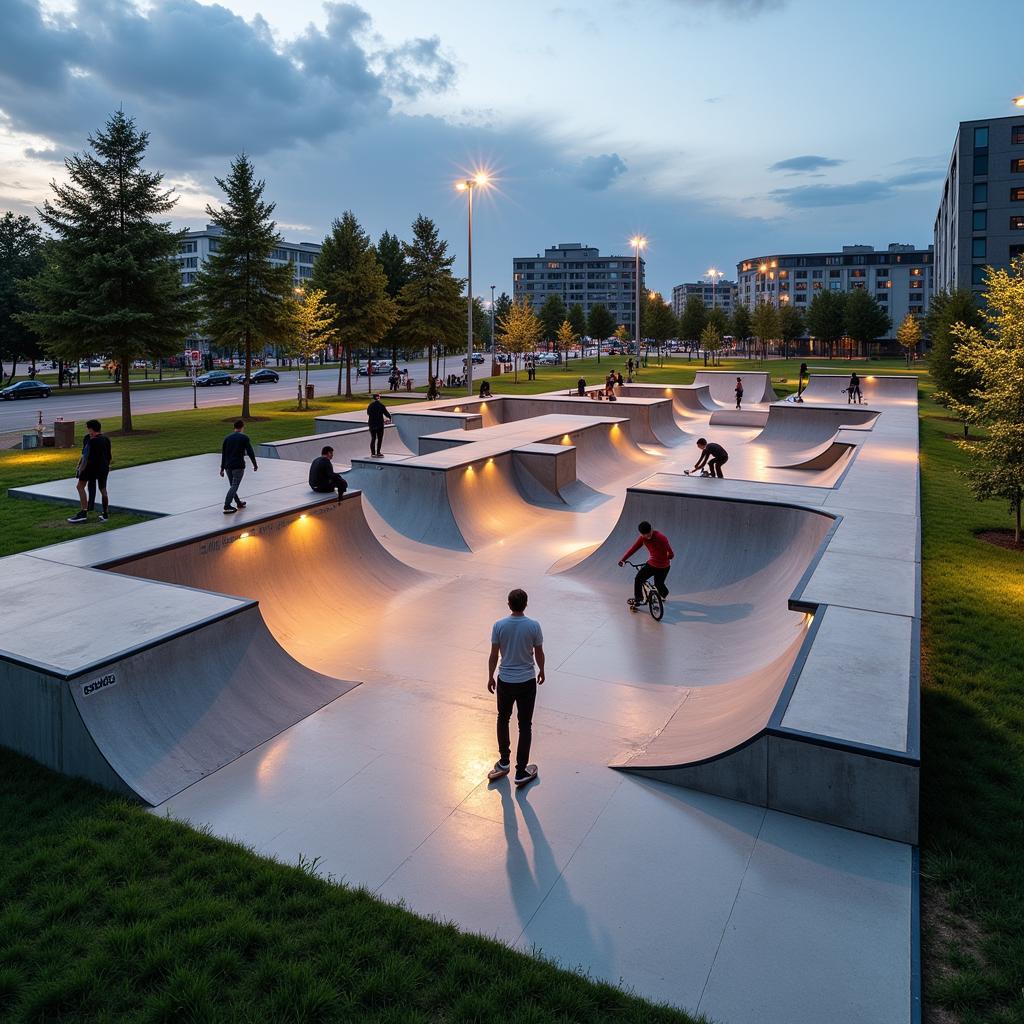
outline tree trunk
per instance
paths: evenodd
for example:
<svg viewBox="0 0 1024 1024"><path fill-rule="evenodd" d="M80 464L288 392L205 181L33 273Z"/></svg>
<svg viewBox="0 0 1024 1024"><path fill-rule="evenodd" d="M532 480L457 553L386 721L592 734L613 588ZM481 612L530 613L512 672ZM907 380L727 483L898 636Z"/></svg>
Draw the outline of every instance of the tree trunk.
<svg viewBox="0 0 1024 1024"><path fill-rule="evenodd" d="M245 334L243 392L243 397L241 413L241 418L246 419L250 419L250 393L249 395L252 355L251 332L247 329Z"/></svg>
<svg viewBox="0 0 1024 1024"><path fill-rule="evenodd" d="M126 359L123 355L118 359L121 373L121 428L123 434L129 434L133 432L130 385L130 359Z"/></svg>
<svg viewBox="0 0 1024 1024"><path fill-rule="evenodd" d="M345 352L346 387L345 397L350 399L353 397L351 383L351 347L347 345Z"/></svg>
<svg viewBox="0 0 1024 1024"><path fill-rule="evenodd" d="M12 358L12 362L10 378L10 382L13 383L18 362L18 357L16 353ZM3 379L2 366L0 366L0 383Z"/></svg>
<svg viewBox="0 0 1024 1024"><path fill-rule="evenodd" d="M342 397L342 388L344 364L344 360L342 356L342 350L340 345L336 351L339 365L338 370L338 380L336 393L338 397ZM347 346L345 346L345 351L347 351Z"/></svg>
<svg viewBox="0 0 1024 1024"><path fill-rule="evenodd" d="M1014 540L1015 544L1020 544L1021 528L1021 505L1022 503L1021 496L1018 492L1018 494L1015 506L1015 529Z"/></svg>

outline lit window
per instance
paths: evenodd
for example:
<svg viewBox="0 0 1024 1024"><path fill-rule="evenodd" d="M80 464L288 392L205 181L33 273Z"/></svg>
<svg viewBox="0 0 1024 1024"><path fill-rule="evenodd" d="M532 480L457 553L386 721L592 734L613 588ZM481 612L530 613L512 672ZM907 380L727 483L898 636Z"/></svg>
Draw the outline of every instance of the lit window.
<svg viewBox="0 0 1024 1024"><path fill-rule="evenodd" d="M1024 173L1024 158L1018 158L1011 161L1011 168L1010 166L1011 173Z"/></svg>
<svg viewBox="0 0 1024 1024"><path fill-rule="evenodd" d="M1017 145L1020 144L1024 144L1024 125L1015 125L1011 127L1011 144Z"/></svg>
<svg viewBox="0 0 1024 1024"><path fill-rule="evenodd" d="M1016 187L1010 189L1010 201L1024 201L1024 188Z"/></svg>
<svg viewBox="0 0 1024 1024"><path fill-rule="evenodd" d="M1010 216L1010 230L1024 230L1024 216Z"/></svg>

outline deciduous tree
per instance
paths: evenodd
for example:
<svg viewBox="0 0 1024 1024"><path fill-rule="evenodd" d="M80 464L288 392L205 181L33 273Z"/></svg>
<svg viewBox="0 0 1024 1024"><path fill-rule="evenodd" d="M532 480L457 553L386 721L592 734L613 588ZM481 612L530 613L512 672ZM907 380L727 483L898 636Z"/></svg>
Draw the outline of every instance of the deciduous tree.
<svg viewBox="0 0 1024 1024"><path fill-rule="evenodd" d="M779 327L778 310L770 303L761 300L755 307L752 318L752 333L756 337L761 357L766 358L768 342L778 337Z"/></svg>
<svg viewBox="0 0 1024 1024"><path fill-rule="evenodd" d="M983 328L985 321L970 291L959 290L951 293L941 292L932 297L925 323L926 332L930 335L929 372L936 386L935 401L948 407L954 404L957 409L963 410L974 404L974 391L980 386L977 377L956 362L955 353L960 340L953 332L953 326L959 323L968 327ZM969 420L965 418L963 422L964 436L969 436Z"/></svg>
<svg viewBox="0 0 1024 1024"><path fill-rule="evenodd" d="M704 327L707 321L707 311L702 299L696 295L690 295L687 300L679 319L679 331L682 338L692 342L697 342L700 338Z"/></svg>
<svg viewBox="0 0 1024 1024"><path fill-rule="evenodd" d="M587 318L583 310L582 304L575 303L569 307L567 318L574 331L579 339L588 334L588 327Z"/></svg>
<svg viewBox="0 0 1024 1024"><path fill-rule="evenodd" d="M845 329L844 313L846 296L842 293L823 290L816 293L808 309L806 317L806 326L810 335L826 347L829 360L833 357L835 344L843 337Z"/></svg>
<svg viewBox="0 0 1024 1024"><path fill-rule="evenodd" d="M779 310L779 323L778 327L779 335L784 344L783 358L788 358L789 348L802 334L804 330L804 320L800 310L786 303Z"/></svg>
<svg viewBox="0 0 1024 1024"><path fill-rule="evenodd" d="M195 319L173 255L177 253L181 236L160 219L177 203L171 192L162 188L162 175L142 168L149 135L137 128L134 121L119 110L87 141L92 151L66 159L67 183L52 183L54 199L46 202L40 216L53 237L44 248L45 267L26 283L26 295L35 308L22 315L22 322L38 334L49 351L65 360L97 354L113 358L121 369L121 430L132 432L130 370L133 359L161 357L179 349Z"/></svg>
<svg viewBox="0 0 1024 1024"><path fill-rule="evenodd" d="M903 320L897 330L897 341L904 350L908 368L915 357L922 338L922 331L918 319L915 315L908 313Z"/></svg>
<svg viewBox="0 0 1024 1024"><path fill-rule="evenodd" d="M679 324L673 313L670 305L665 302L660 294L655 292L647 296L642 314L642 322L644 326L644 333L646 337L654 340L657 347L659 358L664 344L679 333Z"/></svg>
<svg viewBox="0 0 1024 1024"><path fill-rule="evenodd" d="M891 327L891 319L875 298L864 289L855 289L846 295L844 314L844 324L845 334L860 347L862 354L867 355L869 344L885 334Z"/></svg>
<svg viewBox="0 0 1024 1024"><path fill-rule="evenodd" d="M539 317L535 314L529 296L525 296L513 302L508 311L495 325L499 340L503 348L513 356L514 382L518 384L518 370L520 357L527 352L533 352L541 341L542 327Z"/></svg>
<svg viewBox="0 0 1024 1024"><path fill-rule="evenodd" d="M721 348L722 344L722 337L715 323L708 321L702 330L700 338L701 345L705 353L705 366L707 362L707 353L711 352L713 366L717 360L717 355Z"/></svg>
<svg viewBox="0 0 1024 1024"><path fill-rule="evenodd" d="M325 350L337 336L338 331L335 325L338 315L338 309L325 298L327 294L323 289L312 288L303 290L293 306L293 333L286 346L287 351L305 362L305 384L308 389L309 361ZM299 408L308 408L308 401L300 384L299 393Z"/></svg>
<svg viewBox="0 0 1024 1024"><path fill-rule="evenodd" d="M733 311L731 319L731 332L736 342L746 347L746 343L752 332L752 318L749 310L744 303L737 303ZM749 347L747 351L749 356Z"/></svg>
<svg viewBox="0 0 1024 1024"><path fill-rule="evenodd" d="M957 365L977 380L972 405L961 407L953 400L951 407L963 419L987 426L987 438L958 441L958 445L974 458L974 464L964 472L977 499L1003 498L1014 518L1014 539L1019 545L1021 538L1021 511L1024 498L1024 257L1015 257L1009 271L988 267L985 272L986 300L984 331L958 322L951 329L958 342L953 356Z"/></svg>
<svg viewBox="0 0 1024 1024"><path fill-rule="evenodd" d="M596 303L591 306L588 318L587 334L597 343L597 360L600 365L601 346L612 334L616 329L615 319L605 305L601 303Z"/></svg>
<svg viewBox="0 0 1024 1024"><path fill-rule="evenodd" d="M542 339L546 342L552 342L556 341L559 328L567 316L567 311L562 298L555 293L547 296L540 309L539 316L542 326Z"/></svg>
<svg viewBox="0 0 1024 1024"><path fill-rule="evenodd" d="M559 352L563 354L566 366L568 366L568 353L574 348L577 343L579 336L573 328L572 324L566 318L560 326L556 335L556 340Z"/></svg>

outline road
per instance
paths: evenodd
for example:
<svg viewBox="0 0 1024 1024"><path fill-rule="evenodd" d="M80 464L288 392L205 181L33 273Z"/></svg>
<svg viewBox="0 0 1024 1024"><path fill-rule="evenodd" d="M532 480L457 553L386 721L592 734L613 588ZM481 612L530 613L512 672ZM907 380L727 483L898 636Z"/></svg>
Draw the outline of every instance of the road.
<svg viewBox="0 0 1024 1024"><path fill-rule="evenodd" d="M120 417L121 397L119 392L90 393L85 387L79 392L37 400L28 399L0 403L0 435L34 428L40 409L47 429L58 417L83 422L90 418L114 421ZM133 390L132 409L135 414L161 412L192 408L193 394L191 389L179 386ZM272 401L296 396L296 375L294 370L284 370L278 384L262 384L251 387L252 402ZM196 388L198 407L240 406L242 389L240 385ZM309 381L316 386L317 393L333 395L336 390L338 369L310 369ZM426 381L427 361L422 360L399 364L408 370L416 383L422 385ZM353 370L353 387L366 392L367 378L356 378ZM374 387L387 390L386 376L374 376ZM447 368L450 373L461 368L456 359L449 359Z"/></svg>

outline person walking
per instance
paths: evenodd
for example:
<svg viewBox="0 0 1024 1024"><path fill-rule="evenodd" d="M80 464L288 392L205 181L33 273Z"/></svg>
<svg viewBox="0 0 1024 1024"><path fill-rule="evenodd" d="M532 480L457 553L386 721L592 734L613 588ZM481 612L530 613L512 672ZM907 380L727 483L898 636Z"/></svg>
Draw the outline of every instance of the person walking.
<svg viewBox="0 0 1024 1024"><path fill-rule="evenodd" d="M487 777L491 782L504 777L511 771L510 719L514 707L517 711L518 733L514 782L517 787L524 786L538 777L537 765L529 763L532 734L532 720L538 687L545 682L545 660L542 629L539 622L525 615L528 599L527 592L517 588L509 592L507 599L510 615L495 622L492 629L488 669L487 691L497 696L497 739L500 756Z"/></svg>
<svg viewBox="0 0 1024 1024"><path fill-rule="evenodd" d="M742 400L744 391L742 378L738 376L736 379L736 384L734 388L736 399L736 408L737 410L741 409Z"/></svg>
<svg viewBox="0 0 1024 1024"><path fill-rule="evenodd" d="M670 569L670 563L675 554L667 537L652 527L651 523L645 520L638 525L639 536L618 562L619 567L623 566L633 553L637 551L642 545L646 547L649 555L646 565L637 571L634 583L634 598L628 603L632 611L644 606L643 585L647 579L653 578L655 587L663 599L670 594L665 582Z"/></svg>
<svg viewBox="0 0 1024 1024"><path fill-rule="evenodd" d="M310 487L316 493L331 493L337 491L339 504L348 486L346 481L341 475L334 471L332 461L334 450L332 446L324 446L321 451L321 455L313 460L310 466L308 479Z"/></svg>
<svg viewBox="0 0 1024 1024"><path fill-rule="evenodd" d="M392 422L392 417L383 403L379 393L375 393L371 402L367 407L370 438L370 455L374 458L383 458L381 450L385 425L385 421Z"/></svg>
<svg viewBox="0 0 1024 1024"><path fill-rule="evenodd" d="M102 434L100 421L91 418L86 424L88 434L83 441L83 448L76 473L80 510L67 519L68 523L79 524L87 522L88 518L87 510L94 505L96 489L101 493L102 511L98 518L100 522L106 522L109 517L109 502L107 488L107 480L110 466L112 462L112 450L109 438Z"/></svg>
<svg viewBox="0 0 1024 1024"><path fill-rule="evenodd" d="M859 377L856 372L852 372L847 391L848 393L848 404L853 403L855 400L857 405L862 403L862 396Z"/></svg>
<svg viewBox="0 0 1024 1024"><path fill-rule="evenodd" d="M220 473L221 477L228 476L229 488L225 496L223 510L224 514L231 514L238 510L245 508L247 503L238 497L238 490L245 472L245 458L249 457L254 472L258 471L258 465L250 439L244 432L245 422L240 419L233 423L233 432L223 440Z"/></svg>
<svg viewBox="0 0 1024 1024"><path fill-rule="evenodd" d="M801 403L803 402L802 395L807 383L809 377L807 364L803 361L800 366L798 377L798 387L796 401Z"/></svg>

